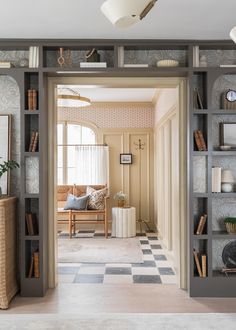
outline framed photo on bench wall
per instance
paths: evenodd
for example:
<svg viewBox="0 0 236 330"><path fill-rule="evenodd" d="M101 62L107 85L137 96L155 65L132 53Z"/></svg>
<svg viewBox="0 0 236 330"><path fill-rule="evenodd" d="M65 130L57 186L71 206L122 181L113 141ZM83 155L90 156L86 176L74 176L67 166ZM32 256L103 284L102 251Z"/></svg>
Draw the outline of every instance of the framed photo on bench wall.
<svg viewBox="0 0 236 330"><path fill-rule="evenodd" d="M130 165L128 164L132 164L132 154L126 154L122 153L124 154L120 154L120 164L125 164L123 165L127 164Z"/></svg>

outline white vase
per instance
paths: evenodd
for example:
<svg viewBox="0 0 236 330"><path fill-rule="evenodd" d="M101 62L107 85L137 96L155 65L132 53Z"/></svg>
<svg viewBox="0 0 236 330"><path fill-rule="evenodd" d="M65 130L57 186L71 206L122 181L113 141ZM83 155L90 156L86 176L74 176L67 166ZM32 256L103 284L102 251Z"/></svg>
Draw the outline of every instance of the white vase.
<svg viewBox="0 0 236 330"><path fill-rule="evenodd" d="M221 186L221 191L225 193L228 193L233 191L233 184L231 183L222 183Z"/></svg>

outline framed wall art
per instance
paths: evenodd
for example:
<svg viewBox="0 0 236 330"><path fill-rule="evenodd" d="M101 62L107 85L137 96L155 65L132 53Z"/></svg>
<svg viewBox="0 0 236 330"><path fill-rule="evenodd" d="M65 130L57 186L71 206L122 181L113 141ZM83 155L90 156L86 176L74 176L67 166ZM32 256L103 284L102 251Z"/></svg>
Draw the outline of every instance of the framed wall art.
<svg viewBox="0 0 236 330"><path fill-rule="evenodd" d="M122 165L128 164L126 165L132 164L132 154L120 154L120 164L124 164Z"/></svg>

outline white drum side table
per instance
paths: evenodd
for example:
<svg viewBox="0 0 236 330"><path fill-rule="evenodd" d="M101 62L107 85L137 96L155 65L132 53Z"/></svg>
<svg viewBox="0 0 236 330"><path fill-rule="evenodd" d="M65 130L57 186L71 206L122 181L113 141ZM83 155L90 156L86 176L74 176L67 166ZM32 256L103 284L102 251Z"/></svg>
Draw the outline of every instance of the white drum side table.
<svg viewBox="0 0 236 330"><path fill-rule="evenodd" d="M126 208L114 207L112 209L112 235L113 237L124 238L132 237L136 236L136 211L135 207Z"/></svg>

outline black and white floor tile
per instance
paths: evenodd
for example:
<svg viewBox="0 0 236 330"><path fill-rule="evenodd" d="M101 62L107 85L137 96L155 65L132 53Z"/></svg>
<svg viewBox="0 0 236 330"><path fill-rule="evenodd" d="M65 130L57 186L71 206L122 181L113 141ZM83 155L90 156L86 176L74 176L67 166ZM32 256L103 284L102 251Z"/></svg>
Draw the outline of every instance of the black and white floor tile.
<svg viewBox="0 0 236 330"><path fill-rule="evenodd" d="M108 264L94 263L58 263L58 269L59 283L76 283L117 284L148 284L146 283L155 284L153 283L162 284L176 284L177 282L176 275L172 265L167 256L167 251L162 246L161 242L159 241L156 233L147 233L145 234L138 234L140 241L144 262L139 264L122 264L112 263ZM94 238L95 237L104 237L103 234L93 231L78 231L75 236L79 238L88 237ZM69 235L59 231L59 238L64 238Z"/></svg>

